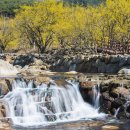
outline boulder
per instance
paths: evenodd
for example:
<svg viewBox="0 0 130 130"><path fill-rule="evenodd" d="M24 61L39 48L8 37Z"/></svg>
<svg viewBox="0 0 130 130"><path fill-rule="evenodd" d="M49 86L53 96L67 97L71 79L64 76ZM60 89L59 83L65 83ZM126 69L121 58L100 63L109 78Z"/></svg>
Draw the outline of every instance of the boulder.
<svg viewBox="0 0 130 130"><path fill-rule="evenodd" d="M6 84L5 80L0 80L0 96L2 96L6 95L9 91L8 85Z"/></svg>
<svg viewBox="0 0 130 130"><path fill-rule="evenodd" d="M4 106L0 103L0 119L5 117L6 115L6 111Z"/></svg>
<svg viewBox="0 0 130 130"><path fill-rule="evenodd" d="M100 62L98 66L98 73L105 73L106 72L106 68L107 66L104 62Z"/></svg>
<svg viewBox="0 0 130 130"><path fill-rule="evenodd" d="M85 82L80 82L79 84L81 88L88 89L88 90L92 89L96 84L97 86L97 82L91 81L83 81Z"/></svg>
<svg viewBox="0 0 130 130"><path fill-rule="evenodd" d="M128 98L130 93L129 90L123 87L118 87L116 88L115 88L110 92L111 96L116 97L114 98L123 97Z"/></svg>
<svg viewBox="0 0 130 130"><path fill-rule="evenodd" d="M111 56L110 59L110 63L115 64L115 63L119 63L120 61L120 56L114 55L116 56Z"/></svg>
<svg viewBox="0 0 130 130"><path fill-rule="evenodd" d="M113 74L118 72L119 68L119 64L108 64L106 68L106 73L112 73Z"/></svg>
<svg viewBox="0 0 130 130"><path fill-rule="evenodd" d="M120 68L126 65L127 63L127 57L120 56L120 60L119 65Z"/></svg>
<svg viewBox="0 0 130 130"><path fill-rule="evenodd" d="M19 65L23 67L30 64L34 62L34 56L32 55L21 55L17 57L14 61L13 65Z"/></svg>
<svg viewBox="0 0 130 130"><path fill-rule="evenodd" d="M12 65L7 61L1 60L0 58L0 77L10 76L14 76L17 75L18 71L19 70L15 69L17 68Z"/></svg>
<svg viewBox="0 0 130 130"><path fill-rule="evenodd" d="M120 128L118 126L106 125L104 126L102 126L101 130L119 130Z"/></svg>
<svg viewBox="0 0 130 130"><path fill-rule="evenodd" d="M130 55L127 59L127 64L129 64L130 66Z"/></svg>
<svg viewBox="0 0 130 130"><path fill-rule="evenodd" d="M33 65L38 66L39 66L43 65L43 61L40 59L34 58L33 61L34 59Z"/></svg>
<svg viewBox="0 0 130 130"><path fill-rule="evenodd" d="M114 99L114 101L112 103L112 108L116 108L117 109L125 103L127 101L120 99L122 98L118 98Z"/></svg>
<svg viewBox="0 0 130 130"><path fill-rule="evenodd" d="M126 75L130 75L130 66L128 66L121 68L118 72L119 76L120 74L123 75L121 74Z"/></svg>

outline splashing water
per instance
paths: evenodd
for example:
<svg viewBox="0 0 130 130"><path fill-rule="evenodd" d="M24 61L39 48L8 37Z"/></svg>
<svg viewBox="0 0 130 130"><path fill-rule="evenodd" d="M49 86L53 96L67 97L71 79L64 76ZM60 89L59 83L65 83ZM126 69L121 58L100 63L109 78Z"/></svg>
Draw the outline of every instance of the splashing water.
<svg viewBox="0 0 130 130"><path fill-rule="evenodd" d="M118 113L119 113L120 107L115 111L114 117L117 117Z"/></svg>
<svg viewBox="0 0 130 130"><path fill-rule="evenodd" d="M18 72L16 68L12 65L6 61L0 59L0 77L9 76L13 76L17 74Z"/></svg>
<svg viewBox="0 0 130 130"><path fill-rule="evenodd" d="M93 89L93 104L96 109L99 109L100 105L100 86L98 85L96 86L94 86Z"/></svg>
<svg viewBox="0 0 130 130"><path fill-rule="evenodd" d="M84 102L82 97L79 91L78 83L76 82L67 82L67 84L63 87L64 86L59 86L53 81L48 87L46 84L42 84L38 86L35 88L33 88L33 80L28 83L26 83L23 79L21 80L15 80L12 85L13 87L13 91L8 93L3 99L8 105L8 117L10 117L11 118L14 125L26 126L30 126L45 125L55 122L55 123L60 122L70 121L83 119L87 119L99 117L103 117L106 115L102 113L99 114L97 109L93 108L90 104Z"/></svg>

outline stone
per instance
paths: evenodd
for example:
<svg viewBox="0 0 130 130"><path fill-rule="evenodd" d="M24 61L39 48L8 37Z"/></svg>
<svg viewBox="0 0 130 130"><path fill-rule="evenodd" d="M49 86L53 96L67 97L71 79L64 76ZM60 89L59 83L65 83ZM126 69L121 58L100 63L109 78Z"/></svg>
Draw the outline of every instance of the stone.
<svg viewBox="0 0 130 130"><path fill-rule="evenodd" d="M43 61L40 59L34 58L34 60L33 65L38 66L39 66L43 65Z"/></svg>
<svg viewBox="0 0 130 130"><path fill-rule="evenodd" d="M114 89L109 93L114 97L116 98L119 97L126 97L127 98L128 97L130 93L129 90L123 87L118 87Z"/></svg>
<svg viewBox="0 0 130 130"><path fill-rule="evenodd" d="M120 68L126 65L127 63L127 57L120 56L120 60L119 65Z"/></svg>
<svg viewBox="0 0 130 130"><path fill-rule="evenodd" d="M117 73L119 69L119 65L117 64L108 64L106 68L106 73L111 73L112 74Z"/></svg>
<svg viewBox="0 0 130 130"><path fill-rule="evenodd" d="M0 80L0 96L6 95L9 91L8 85L6 84L5 80Z"/></svg>
<svg viewBox="0 0 130 130"><path fill-rule="evenodd" d="M39 77L36 77L33 79L36 85L37 84L38 85L42 83L49 84L49 83L52 79L49 77L43 77L37 76Z"/></svg>
<svg viewBox="0 0 130 130"><path fill-rule="evenodd" d="M130 66L130 55L127 59L127 62Z"/></svg>
<svg viewBox="0 0 130 130"><path fill-rule="evenodd" d="M117 126L107 125L104 126L103 125L101 129L104 130L117 130L121 129Z"/></svg>
<svg viewBox="0 0 130 130"><path fill-rule="evenodd" d="M112 105L111 101L107 100L102 100L102 96L101 98L101 102L99 111L104 113L109 114L111 109L111 103Z"/></svg>
<svg viewBox="0 0 130 130"><path fill-rule="evenodd" d="M2 106L4 105L0 103L0 117L1 119L5 117L6 117L6 111L4 106Z"/></svg>
<svg viewBox="0 0 130 130"><path fill-rule="evenodd" d="M116 98L112 103L112 108L116 108L117 109L125 103L125 99L124 101L120 98Z"/></svg>
<svg viewBox="0 0 130 130"><path fill-rule="evenodd" d="M122 74L126 75L130 75L130 66L128 66L121 68L118 72L119 76L121 74L122 76Z"/></svg>
<svg viewBox="0 0 130 130"><path fill-rule="evenodd" d="M92 89L92 86L93 88L96 84L97 86L97 82L91 81L84 81L86 82L81 82L79 83L80 87L88 89Z"/></svg>
<svg viewBox="0 0 130 130"><path fill-rule="evenodd" d="M7 61L1 60L0 58L0 77L11 76L16 76L18 72L19 71L15 68L17 67L15 67Z"/></svg>
<svg viewBox="0 0 130 130"><path fill-rule="evenodd" d="M23 67L30 64L34 62L34 56L32 55L21 55L17 57L14 61L13 65L19 65Z"/></svg>
<svg viewBox="0 0 130 130"><path fill-rule="evenodd" d="M72 85L63 79L59 79L61 80L55 80L55 84L56 83L58 87L65 87L66 88L70 86L68 85Z"/></svg>
<svg viewBox="0 0 130 130"><path fill-rule="evenodd" d="M130 102L127 106L126 110L129 114L130 112Z"/></svg>
<svg viewBox="0 0 130 130"><path fill-rule="evenodd" d="M98 73L106 73L106 69L107 65L103 62L99 62L98 69Z"/></svg>
<svg viewBox="0 0 130 130"><path fill-rule="evenodd" d="M117 118L120 119L128 119L127 113L124 106L121 106L117 114Z"/></svg>
<svg viewBox="0 0 130 130"><path fill-rule="evenodd" d="M113 64L121 62L120 61L120 57L118 56L111 56L110 60L111 58L110 63L112 63Z"/></svg>

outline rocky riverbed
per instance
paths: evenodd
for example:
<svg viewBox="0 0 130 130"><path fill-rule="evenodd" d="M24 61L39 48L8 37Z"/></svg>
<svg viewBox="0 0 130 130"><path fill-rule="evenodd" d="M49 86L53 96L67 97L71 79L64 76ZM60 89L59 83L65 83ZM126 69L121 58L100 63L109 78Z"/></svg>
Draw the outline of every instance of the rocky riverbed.
<svg viewBox="0 0 130 130"><path fill-rule="evenodd" d="M1 99L5 95L10 91L12 91L12 82L18 79L25 80L27 84L32 80L34 87L43 83L49 84L51 80L55 80L55 82L61 86L65 86L66 82L64 81L67 79L72 80L76 80L79 84L81 93L85 101L93 105L93 98L92 98L95 93L94 88L100 92L100 104L99 111L111 115L115 118L122 120L130 119L130 61L130 55L90 55L86 52L85 54L78 52L76 54L67 50L64 52L59 52L55 51L49 52L45 54L23 54L25 55L17 54L5 54L0 56L2 64L5 60L8 67L7 62L10 63L10 70L17 69L17 71L14 76L10 73L4 75L3 71L0 71L0 93ZM0 113L1 123L0 130L6 130L11 129L8 123L2 120L5 119L6 113L4 105L1 102L0 107ZM103 126L92 130L97 130L118 129L117 126L108 126ZM3 65L3 67L1 70L7 69L8 72L7 67ZM64 126L59 127L56 129L59 129ZM87 128L83 125L83 129ZM70 129L70 127L67 126L67 129ZM123 127L123 130L128 130ZM50 129L52 128L47 128Z"/></svg>
<svg viewBox="0 0 130 130"><path fill-rule="evenodd" d="M4 54L0 56L0 60L1 59L8 61L13 65L19 69L21 73L21 71L25 71L29 73L33 73L35 71L40 71L39 73L42 71L47 70L45 71L62 72L71 71L75 71L83 73L97 73L116 74L122 74L129 75L130 71L129 72L130 66L130 56L128 55L111 55L99 54L95 54L84 52L80 51L82 50L77 51L71 50L59 50L61 51L55 50L51 50L53 51L49 51L44 54Z"/></svg>
<svg viewBox="0 0 130 130"><path fill-rule="evenodd" d="M12 91L12 84L14 80L24 80L28 85L29 81L33 80L33 84L34 88L39 85L43 83L49 84L52 81L50 80L55 80L56 84L59 86L65 86L66 84L66 79L69 80L75 80L79 82L80 87L80 91L85 101L88 102L93 105L93 95L95 94L93 90L93 88L99 86L100 90L100 106L99 111L109 114L114 115L119 119L130 119L130 82L127 78L115 75L96 75L80 74L82 73L68 75L68 74L59 73L50 75L50 72L47 76L47 74L40 76L30 76L24 77L24 78L20 76L16 78L17 77L7 78L2 78L0 79L1 95L2 97L8 93L10 91ZM2 112L4 117L5 113L5 111L4 113L1 105L1 114Z"/></svg>

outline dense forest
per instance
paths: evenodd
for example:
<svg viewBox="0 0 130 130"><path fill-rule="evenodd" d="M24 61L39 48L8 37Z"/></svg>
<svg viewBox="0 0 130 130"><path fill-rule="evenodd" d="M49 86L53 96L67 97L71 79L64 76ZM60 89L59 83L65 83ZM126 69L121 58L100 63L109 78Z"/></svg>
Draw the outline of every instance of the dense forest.
<svg viewBox="0 0 130 130"><path fill-rule="evenodd" d="M4 15L5 16L14 16L16 11L16 10L20 8L20 6L25 5L29 5L34 4L32 3L36 0L0 0L0 14Z"/></svg>
<svg viewBox="0 0 130 130"><path fill-rule="evenodd" d="M70 5L77 4L85 6L90 5L98 5L103 2L105 2L105 0L64 0L65 4L66 2L70 4Z"/></svg>
<svg viewBox="0 0 130 130"><path fill-rule="evenodd" d="M16 10L20 8L20 6L25 5L31 5L35 2L43 1L45 0L1 0L0 3L0 14L4 15L5 16L14 16L16 12ZM90 5L97 5L106 0L63 0L64 4L74 5L74 4L76 5L77 4L85 6Z"/></svg>
<svg viewBox="0 0 130 130"><path fill-rule="evenodd" d="M31 49L35 47L39 52L43 53L47 48L54 47L70 48L78 46L78 47L83 46L95 47L95 48L103 46L109 44L110 41L118 41L123 45L129 42L130 36L130 0L106 0L105 5L102 1L98 6L93 6L89 3L87 6L83 6L83 4L78 4L71 6L66 4L62 1L53 0L39 1L32 3L32 0L26 0L19 1L19 5L17 0L10 0L12 1L16 1L16 4L11 4L6 7L6 2L3 6L0 4L1 15L0 20L0 48L3 52L14 49L15 50L21 48L27 49ZM2 0L4 1L11 1L9 0ZM11 15L14 17L7 17ZM92 1L95 3L96 5L96 1Z"/></svg>

